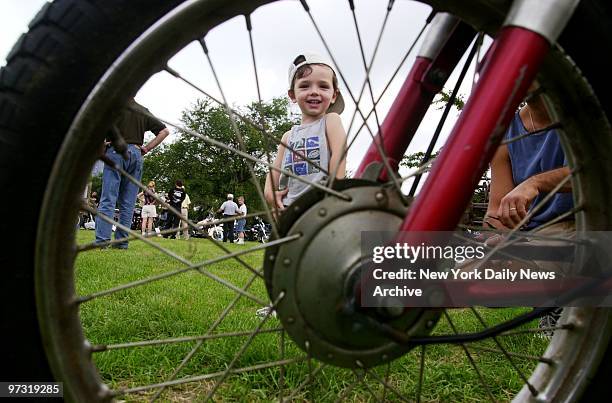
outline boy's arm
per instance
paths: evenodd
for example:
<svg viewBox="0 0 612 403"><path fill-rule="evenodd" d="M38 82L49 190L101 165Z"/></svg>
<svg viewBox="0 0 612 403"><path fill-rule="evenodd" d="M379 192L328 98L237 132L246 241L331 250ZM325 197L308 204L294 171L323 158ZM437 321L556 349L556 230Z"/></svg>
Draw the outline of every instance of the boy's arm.
<svg viewBox="0 0 612 403"><path fill-rule="evenodd" d="M264 196L268 204L276 208L283 209L282 198L288 192L288 188L281 191L278 190L280 177L280 172L271 169L266 178L264 190ZM282 163L286 149L283 144L279 144L276 157L273 163L274 167L279 169L282 167ZM286 144L290 131L287 131L282 138L282 142Z"/></svg>
<svg viewBox="0 0 612 403"><path fill-rule="evenodd" d="M347 136L341 121L340 116L336 113L329 113L326 118L326 123L327 139L331 153L329 164L329 172L331 176L336 171L336 178L343 179L346 175L346 157L345 152L347 145Z"/></svg>

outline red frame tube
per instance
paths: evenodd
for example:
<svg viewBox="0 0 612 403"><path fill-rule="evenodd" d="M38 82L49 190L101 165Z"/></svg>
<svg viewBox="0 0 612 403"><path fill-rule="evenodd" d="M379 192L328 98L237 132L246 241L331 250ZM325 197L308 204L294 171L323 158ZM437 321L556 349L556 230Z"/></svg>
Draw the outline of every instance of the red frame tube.
<svg viewBox="0 0 612 403"><path fill-rule="evenodd" d="M410 72L387 115L374 141L380 143L387 154L388 161L392 169L397 170L399 162L402 158L434 97L442 90L443 86L469 45L476 33L471 27L464 23L459 23L441 50L439 54L434 60L418 56ZM377 146L374 142L370 146L356 172L355 177L361 177L367 166L373 162L383 161ZM388 181L387 171L383 171L380 177L380 181Z"/></svg>
<svg viewBox="0 0 612 403"><path fill-rule="evenodd" d="M501 140L509 123L533 80L550 46L547 40L539 34L517 27L505 27L495 41L487 62L477 84L474 89L443 150L433 166L432 170L401 227L400 231L452 231L461 217L482 174L486 168Z"/></svg>

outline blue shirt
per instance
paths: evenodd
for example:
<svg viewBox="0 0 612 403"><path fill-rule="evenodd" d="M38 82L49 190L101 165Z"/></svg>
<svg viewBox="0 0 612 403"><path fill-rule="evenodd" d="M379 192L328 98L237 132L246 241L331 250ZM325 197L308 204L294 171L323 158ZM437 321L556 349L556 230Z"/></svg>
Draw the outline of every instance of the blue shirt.
<svg viewBox="0 0 612 403"><path fill-rule="evenodd" d="M516 186L534 175L568 165L562 150L557 130L553 129L547 131L529 135L521 139L507 144L510 158L514 185ZM571 193L557 193L543 206L537 212L526 225L525 229L532 229L549 221L573 208L573 198ZM505 135L505 139L510 139L528 132L521 120L518 113L516 113ZM547 195L541 193L531 203L530 210L539 203Z"/></svg>

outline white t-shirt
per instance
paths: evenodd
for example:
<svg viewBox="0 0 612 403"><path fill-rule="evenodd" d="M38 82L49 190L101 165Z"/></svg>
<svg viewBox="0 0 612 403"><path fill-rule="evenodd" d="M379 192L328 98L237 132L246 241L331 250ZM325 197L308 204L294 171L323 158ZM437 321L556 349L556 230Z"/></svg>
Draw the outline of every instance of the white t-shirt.
<svg viewBox="0 0 612 403"><path fill-rule="evenodd" d="M239 208L238 210L238 205L232 200L227 200L221 205L220 210L222 211L223 215L228 215L233 216L238 214Z"/></svg>
<svg viewBox="0 0 612 403"><path fill-rule="evenodd" d="M242 218L244 218L244 217L247 213L247 208L245 204L243 204L239 206L239 210L242 214Z"/></svg>

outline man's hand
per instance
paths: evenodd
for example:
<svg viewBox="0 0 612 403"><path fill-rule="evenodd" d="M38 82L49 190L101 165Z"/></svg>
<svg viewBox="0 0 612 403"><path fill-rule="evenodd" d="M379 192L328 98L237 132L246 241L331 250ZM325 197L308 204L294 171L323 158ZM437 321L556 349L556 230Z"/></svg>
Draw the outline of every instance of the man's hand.
<svg viewBox="0 0 612 403"><path fill-rule="evenodd" d="M527 211L532 201L538 196L539 192L538 188L533 180L530 178L520 184L502 198L497 213L500 221L508 228L513 228L517 226L527 214Z"/></svg>

